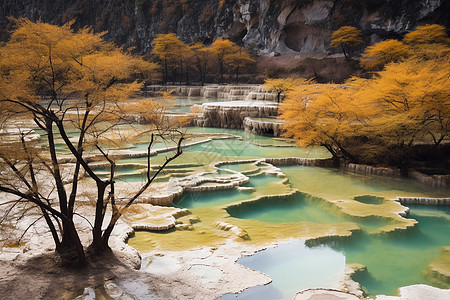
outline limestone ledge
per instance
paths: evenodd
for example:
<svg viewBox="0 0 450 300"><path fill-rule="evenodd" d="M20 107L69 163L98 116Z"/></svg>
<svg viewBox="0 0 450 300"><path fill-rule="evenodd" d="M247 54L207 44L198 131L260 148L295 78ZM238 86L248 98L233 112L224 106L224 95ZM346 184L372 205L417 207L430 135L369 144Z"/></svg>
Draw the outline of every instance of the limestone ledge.
<svg viewBox="0 0 450 300"><path fill-rule="evenodd" d="M365 273L368 271L366 266L362 264L356 263L350 263L352 264L347 264L345 270L345 278L341 284L342 285L342 289L341 290L352 294L357 296L361 298L363 298L365 293L362 286L356 281L355 282L354 277L358 275L358 274Z"/></svg>
<svg viewBox="0 0 450 300"><path fill-rule="evenodd" d="M366 299L363 297L359 297L357 296L344 291L341 291L329 289L309 289L300 292L296 294L294 300L313 300L317 299L342 300L353 300Z"/></svg>
<svg viewBox="0 0 450 300"><path fill-rule="evenodd" d="M146 86L143 92L143 96L154 96L163 91L173 91L177 96L194 97L217 98L230 101L243 100L252 100L273 101L277 101L277 94L270 91L266 91L263 85L253 84L255 85L216 85L194 86L157 85L152 85Z"/></svg>
<svg viewBox="0 0 450 300"><path fill-rule="evenodd" d="M349 163L341 166L341 169L355 173L359 174L368 175L390 176L391 177L400 177L401 173L400 169L391 168L383 167L377 167L368 165Z"/></svg>
<svg viewBox="0 0 450 300"><path fill-rule="evenodd" d="M0 133L1 141L4 142L11 143L16 142L20 142L20 141L19 137L23 135L24 141L27 142L33 142L31 141L37 142L41 140L41 136L32 129L30 128L20 128L10 127L4 126L7 128L4 128L0 129Z"/></svg>
<svg viewBox="0 0 450 300"><path fill-rule="evenodd" d="M219 102L203 103L201 106L201 114L194 121L194 125L201 127L208 127L231 128L240 129L244 128L244 119L247 117L275 117L278 113L278 105L276 102L268 101L228 101L226 102Z"/></svg>
<svg viewBox="0 0 450 300"><path fill-rule="evenodd" d="M212 178L202 177L202 175L207 174L207 172L188 176L183 178L179 178L173 179L175 184L181 187L185 191L206 191L226 189L234 188L249 182L249 178L241 173L233 171L232 175L224 177ZM201 185L206 183L211 185Z"/></svg>
<svg viewBox="0 0 450 300"><path fill-rule="evenodd" d="M358 174L364 175L377 176L398 177L402 176L400 169L385 167L379 167L360 164L349 163L340 166L339 168L346 171ZM305 158L292 157L288 158L266 158L265 161L274 165L295 165L295 164L308 166L329 167L335 167L335 163L331 158L327 159L313 159ZM437 187L444 187L449 186L450 176L446 175L435 175L431 176L415 171L408 172L408 177L426 185ZM448 198L444 198L436 202L439 204L433 204L435 200L430 200L428 205L450 205ZM428 202L424 200L413 200L417 202L411 204L418 204ZM419 198L407 198L410 199L421 199ZM406 199L405 199L405 201L411 201Z"/></svg>
<svg viewBox="0 0 450 300"><path fill-rule="evenodd" d="M398 292L398 296L393 296L377 295L375 299L378 300L414 300L437 299L450 299L450 289L445 290L430 286L422 284L415 285L407 286L399 288Z"/></svg>
<svg viewBox="0 0 450 300"><path fill-rule="evenodd" d="M243 122L244 131L259 135L269 135L278 137L281 136L282 131L281 128L282 122L276 119L273 119L273 121L267 120L263 120L265 121L254 119L255 118L246 117Z"/></svg>
<svg viewBox="0 0 450 300"><path fill-rule="evenodd" d="M246 193L251 193L255 191L255 188L251 187L238 187L238 191Z"/></svg>
<svg viewBox="0 0 450 300"><path fill-rule="evenodd" d="M271 164L276 166L295 165L313 166L324 167L333 167L335 162L331 159L316 159L304 158L294 157L290 157L288 158L265 158L264 161Z"/></svg>
<svg viewBox="0 0 450 300"><path fill-rule="evenodd" d="M292 191L282 194L270 195L260 196L234 204L229 204L231 205L226 206L225 210L231 215L233 215L232 211L236 211L243 207L250 206L254 206L259 204L257 203L264 203L262 202L278 199L284 199L294 197L294 195L299 191L295 189L290 190Z"/></svg>
<svg viewBox="0 0 450 300"><path fill-rule="evenodd" d="M171 207L163 207L156 205L148 204L144 204L134 204L135 207L129 209L124 215L124 221L129 224L132 229L137 230L165 231L175 227L176 223L176 219L192 213L187 209L183 209ZM133 234L130 231L129 234Z"/></svg>
<svg viewBox="0 0 450 300"><path fill-rule="evenodd" d="M402 175L401 170L397 168L381 167L359 164L350 163L340 166L341 169L355 173L365 175L373 175L395 177L401 177ZM429 175L413 170L408 172L407 178L408 177L417 181L424 184L435 187L443 187L450 186L450 175Z"/></svg>
<svg viewBox="0 0 450 300"><path fill-rule="evenodd" d="M450 205L450 198L436 198L416 197L398 197L394 200L402 204L406 205L410 204L417 205L424 205L435 206L446 205Z"/></svg>
<svg viewBox="0 0 450 300"><path fill-rule="evenodd" d="M370 233L377 236L395 236L396 234L403 235L408 231L412 230L416 227L418 223L416 220L412 219L404 219L404 222L398 223L392 223L378 229Z"/></svg>
<svg viewBox="0 0 450 300"><path fill-rule="evenodd" d="M416 171L412 171L408 173L408 177L415 179L415 180L428 185L436 187L441 187L450 186L450 175L429 175Z"/></svg>
<svg viewBox="0 0 450 300"><path fill-rule="evenodd" d="M217 222L215 225L215 227L221 230L234 232L233 233L238 237L244 240L250 240L250 238L247 232L237 226L233 225L229 223L223 222Z"/></svg>
<svg viewBox="0 0 450 300"><path fill-rule="evenodd" d="M146 157L149 153L146 151L136 151L130 150L119 149L111 151L108 155L108 157L113 160L121 159L134 158L139 158ZM150 157L158 154L177 150L177 146L173 146L175 147L170 147L158 149L154 149L150 151ZM213 139L208 138L203 140L190 143L183 144L182 147L184 148L193 146L209 142ZM101 155L84 155L85 160L89 162L96 161L100 158L102 159L105 158ZM69 158L63 158L59 159L60 163L76 163L76 158L71 157Z"/></svg>
<svg viewBox="0 0 450 300"><path fill-rule="evenodd" d="M442 247L441 254L437 257L429 264L424 272L427 277L433 282L442 287L450 289L450 246Z"/></svg>

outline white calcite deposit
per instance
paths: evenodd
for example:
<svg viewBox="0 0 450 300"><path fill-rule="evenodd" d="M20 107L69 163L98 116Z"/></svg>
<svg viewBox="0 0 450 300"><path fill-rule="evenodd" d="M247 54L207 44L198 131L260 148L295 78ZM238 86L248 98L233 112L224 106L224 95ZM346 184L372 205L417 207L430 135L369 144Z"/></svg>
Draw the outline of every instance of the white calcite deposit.
<svg viewBox="0 0 450 300"><path fill-rule="evenodd" d="M399 288L398 292L398 296L390 296L380 295L376 296L376 300L439 300L450 299L450 289L441 289L434 287L426 285L420 284L415 285L407 286Z"/></svg>
<svg viewBox="0 0 450 300"><path fill-rule="evenodd" d="M201 113L195 121L196 125L202 127L210 127L231 128L240 129L244 128L244 119L247 117L262 117L267 118L276 116L278 113L278 103L271 101L228 101L224 102L217 102L203 103L201 106Z"/></svg>

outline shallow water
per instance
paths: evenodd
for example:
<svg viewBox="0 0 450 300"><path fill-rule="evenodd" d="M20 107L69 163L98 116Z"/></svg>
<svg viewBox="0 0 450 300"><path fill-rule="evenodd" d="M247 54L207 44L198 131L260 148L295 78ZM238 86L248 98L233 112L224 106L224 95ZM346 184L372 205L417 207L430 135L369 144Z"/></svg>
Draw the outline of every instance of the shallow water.
<svg viewBox="0 0 450 300"><path fill-rule="evenodd" d="M328 199L351 199L354 197L368 195L384 197L388 199L394 199L399 196L434 197L448 197L450 193L449 189L431 187L417 182L411 179L376 176L368 176L355 174L330 168L323 168L303 166L288 166L286 167L281 167L282 172L288 177L292 186L303 192Z"/></svg>
<svg viewBox="0 0 450 300"><path fill-rule="evenodd" d="M417 228L411 231L401 233L394 236L370 236L365 233L359 234L350 241L338 243L334 241L331 248L323 246L310 248L299 245L298 241L280 245L280 247L262 251L251 257L244 257L238 260L238 263L255 270L261 271L273 279L273 283L266 286L249 288L240 294L226 295L219 299L261 299L265 295L270 295L269 299L292 299L293 295L300 290L312 288L337 288L336 282L338 278L342 278L345 263L359 263L367 266L369 272L353 277L373 296L380 294L395 295L398 287L416 284L426 284L433 285L423 273L427 266L440 252L442 246L450 245L450 207L412 207L410 216L420 222ZM318 214L313 214L309 217L313 219ZM267 219L273 219L272 215Z"/></svg>
<svg viewBox="0 0 450 300"><path fill-rule="evenodd" d="M289 243L283 243L276 247L259 252L252 256L245 256L239 259L237 262L251 269L260 271L267 275L272 279L272 283L265 286L252 287L239 294L228 294L218 298L222 300L235 299L257 300L258 299L293 299L296 293L301 290L311 288L339 288L339 281L343 280L343 275L345 267L345 257L343 254L325 246L314 247L312 248L305 246L304 242L300 241L293 241Z"/></svg>
<svg viewBox="0 0 450 300"><path fill-rule="evenodd" d="M329 154L325 152L325 150L321 148L309 149L293 147L280 147L268 145L269 146L259 146L259 142L255 143L251 136L249 139L240 140L236 139L214 140L210 142L186 148L186 151L191 151L212 152L220 154L226 157L257 158L280 158L289 157L322 158L328 158Z"/></svg>
<svg viewBox="0 0 450 300"><path fill-rule="evenodd" d="M205 100L205 98L201 97L176 97L172 102L173 106L168 109L169 112L186 113L190 112L190 110L194 104L200 105L205 102ZM223 99L215 98L207 98L206 102L214 102L223 101ZM151 98L157 101L162 101L162 98Z"/></svg>
<svg viewBox="0 0 450 300"><path fill-rule="evenodd" d="M191 209L194 208L200 208L207 207L222 206L240 202L243 201L248 200L254 197L254 193L249 193L241 192L234 188L232 189L218 190L214 191L192 192L184 193L182 197L174 202L174 207L187 208ZM248 184L242 185L245 187L254 187L254 192L258 192L258 187L263 187L272 182L278 182L282 180L274 176L251 176Z"/></svg>
<svg viewBox="0 0 450 300"><path fill-rule="evenodd" d="M353 239L351 243L341 245L337 248L344 253L348 263L361 263L367 266L369 273L356 278L360 284L367 288L371 295L382 294L395 295L398 287L421 283L433 285L426 277L423 272L429 263L440 254L441 247L450 245L450 207L433 207L411 206L411 213L409 217L415 219L419 222L416 228L411 231L399 233L393 236L371 236L363 235Z"/></svg>

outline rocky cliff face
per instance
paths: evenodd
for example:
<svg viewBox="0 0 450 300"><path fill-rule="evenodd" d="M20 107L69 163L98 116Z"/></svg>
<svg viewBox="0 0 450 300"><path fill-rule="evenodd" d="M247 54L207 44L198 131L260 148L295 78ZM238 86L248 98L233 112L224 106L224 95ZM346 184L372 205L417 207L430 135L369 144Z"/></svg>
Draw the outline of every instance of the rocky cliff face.
<svg viewBox="0 0 450 300"><path fill-rule="evenodd" d="M125 46L134 46L143 53L151 51L151 43L156 34L174 32L185 42L201 41L208 44L219 38L226 38L263 52L308 52L328 50L331 32L344 25L351 25L362 29L368 44L390 37L400 36L417 25L429 23L439 23L449 28L450 12L450 1L442 0L260 0L114 0L3 0L0 4L0 41L7 38L7 31L11 26L7 16L21 16L52 23L61 24L75 18L75 27L90 26L97 31L108 30L107 38Z"/></svg>

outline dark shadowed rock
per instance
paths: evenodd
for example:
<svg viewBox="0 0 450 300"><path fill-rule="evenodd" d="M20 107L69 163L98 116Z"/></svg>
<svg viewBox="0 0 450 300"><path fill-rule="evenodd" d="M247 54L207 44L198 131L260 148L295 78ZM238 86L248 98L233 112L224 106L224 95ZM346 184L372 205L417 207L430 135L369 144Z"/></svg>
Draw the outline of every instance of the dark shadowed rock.
<svg viewBox="0 0 450 300"><path fill-rule="evenodd" d="M208 0L175 1L149 0L122 1L116 0L39 0L9 0L0 2L0 40L5 40L12 25L7 16L26 17L55 24L62 24L72 19L76 20L75 27L91 26L96 32L108 30L106 38L128 47L135 46L140 52L151 52L153 38L159 33L175 32L181 40L188 43L201 41L207 45L220 38L225 38L263 52L313 52L329 50L329 40L332 32L343 25L355 26L363 30L365 42L371 44L387 38L398 37L419 25L429 23L437 23L448 27L450 18L449 1L439 0L402 0L396 1L374 0L251 0L230 0L226 1Z"/></svg>

